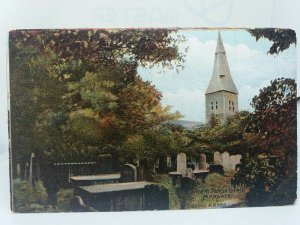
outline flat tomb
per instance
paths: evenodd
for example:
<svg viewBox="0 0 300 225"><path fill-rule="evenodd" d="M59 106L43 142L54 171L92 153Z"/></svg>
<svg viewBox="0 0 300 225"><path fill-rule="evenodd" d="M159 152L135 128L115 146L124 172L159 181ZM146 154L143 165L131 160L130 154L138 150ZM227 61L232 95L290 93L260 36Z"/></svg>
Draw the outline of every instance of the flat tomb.
<svg viewBox="0 0 300 225"><path fill-rule="evenodd" d="M125 211L148 210L160 210L169 209L169 197L168 190L162 187L150 182L143 181L139 182L118 183L110 184L100 184L88 186L80 186L75 188L75 195L79 195L88 206L92 207L98 211Z"/></svg>
<svg viewBox="0 0 300 225"><path fill-rule="evenodd" d="M121 177L119 173L114 173L116 174L102 174L98 175L80 176L74 176L70 177L70 179L71 183L75 186L82 186L98 184L114 183L118 183Z"/></svg>

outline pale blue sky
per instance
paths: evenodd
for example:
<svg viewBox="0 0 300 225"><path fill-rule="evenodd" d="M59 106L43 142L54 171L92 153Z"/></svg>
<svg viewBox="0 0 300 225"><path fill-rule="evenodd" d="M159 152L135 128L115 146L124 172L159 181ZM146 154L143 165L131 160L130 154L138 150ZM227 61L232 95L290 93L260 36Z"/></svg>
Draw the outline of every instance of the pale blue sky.
<svg viewBox="0 0 300 225"><path fill-rule="evenodd" d="M178 33L186 37L187 41L180 45L180 49L184 49L187 45L189 48L186 58L185 68L178 73L174 70L167 70L161 74L158 68L147 69L143 68L139 68L139 72L143 79L151 81L163 95L162 102L163 105L171 105L173 111L180 111L184 116L184 120L205 122L205 92L212 73L217 36L217 30L194 30L183 30ZM278 55L269 55L267 53L272 43L265 39L262 39L257 42L246 30L221 30L222 39L224 44L231 73L239 92L239 100L240 110L251 110L250 102L254 95L259 94L259 89L268 85L272 79L280 77L287 77L296 78L296 49L294 44L288 49Z"/></svg>

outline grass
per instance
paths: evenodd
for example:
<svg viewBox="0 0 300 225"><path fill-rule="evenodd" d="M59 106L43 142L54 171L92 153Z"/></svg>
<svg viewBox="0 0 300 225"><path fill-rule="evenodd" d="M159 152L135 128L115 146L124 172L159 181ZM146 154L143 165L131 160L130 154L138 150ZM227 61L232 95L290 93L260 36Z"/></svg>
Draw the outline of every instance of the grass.
<svg viewBox="0 0 300 225"><path fill-rule="evenodd" d="M239 206L243 204L246 192L246 188L241 186L237 187L233 187L231 184L231 179L234 175L234 171L225 171L224 176L214 173L207 176L204 183L202 182L197 182L195 188L190 192L186 193L181 190L177 187L173 186L170 178L166 175L159 175L155 177L155 181L169 190L170 209L177 209L184 208L188 209L207 208L211 208L230 207ZM183 205L182 207L179 205Z"/></svg>

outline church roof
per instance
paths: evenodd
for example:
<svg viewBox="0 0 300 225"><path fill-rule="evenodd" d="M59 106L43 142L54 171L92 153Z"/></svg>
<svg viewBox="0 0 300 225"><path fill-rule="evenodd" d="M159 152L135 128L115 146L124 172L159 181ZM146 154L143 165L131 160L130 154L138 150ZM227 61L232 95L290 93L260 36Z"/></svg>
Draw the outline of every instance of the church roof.
<svg viewBox="0 0 300 225"><path fill-rule="evenodd" d="M208 94L220 91L226 91L238 94L238 91L232 79L229 67L227 60L225 49L221 38L220 31L218 34L217 47L216 47L214 63L213 73L207 89L205 94Z"/></svg>

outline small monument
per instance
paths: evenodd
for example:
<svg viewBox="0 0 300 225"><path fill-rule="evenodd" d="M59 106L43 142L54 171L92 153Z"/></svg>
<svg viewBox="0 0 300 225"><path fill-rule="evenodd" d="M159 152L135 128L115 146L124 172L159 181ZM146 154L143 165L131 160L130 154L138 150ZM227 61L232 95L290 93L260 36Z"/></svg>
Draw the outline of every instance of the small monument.
<svg viewBox="0 0 300 225"><path fill-rule="evenodd" d="M214 154L214 164L216 165L220 165L221 163L221 155L219 151L216 151Z"/></svg>
<svg viewBox="0 0 300 225"><path fill-rule="evenodd" d="M120 182L124 183L129 182L136 182L137 180L137 170L135 166L131 164L124 164L121 168L121 173Z"/></svg>
<svg viewBox="0 0 300 225"><path fill-rule="evenodd" d="M199 165L199 170L207 170L206 155L204 154L200 154Z"/></svg>
<svg viewBox="0 0 300 225"><path fill-rule="evenodd" d="M230 168L229 158L229 154L227 151L221 154L221 163L223 166L225 170L231 169Z"/></svg>
<svg viewBox="0 0 300 225"><path fill-rule="evenodd" d="M184 153L179 153L177 156L177 172L178 172L182 174L186 173L187 165L186 154Z"/></svg>

